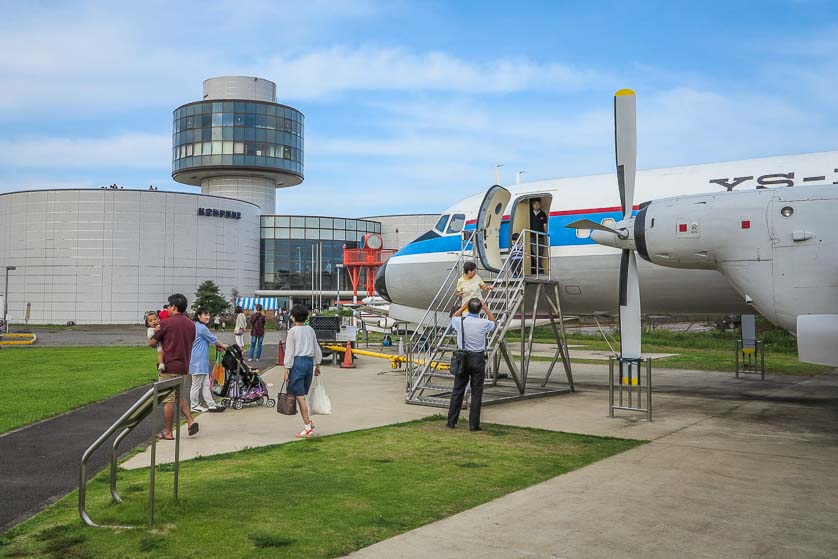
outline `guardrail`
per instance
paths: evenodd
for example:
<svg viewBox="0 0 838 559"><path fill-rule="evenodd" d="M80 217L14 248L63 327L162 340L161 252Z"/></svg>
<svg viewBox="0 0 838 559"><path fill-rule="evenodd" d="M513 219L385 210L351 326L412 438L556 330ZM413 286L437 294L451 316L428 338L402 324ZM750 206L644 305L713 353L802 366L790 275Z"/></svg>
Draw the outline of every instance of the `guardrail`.
<svg viewBox="0 0 838 559"><path fill-rule="evenodd" d="M171 393L175 392L176 401L174 422L175 432L174 489L174 500L178 499L180 422L180 403L183 377L157 382L139 399L84 452L81 461L78 508L81 519L88 525L116 528L135 528L138 526L99 525L92 520L86 510L87 464L92 454L100 447L115 433L119 432L112 445L110 461L110 490L113 502L118 503L123 502L116 489L116 474L119 445L126 436L150 415L152 419L151 458L149 486L149 524L153 524L154 518L156 447L156 438L158 431L158 408Z"/></svg>

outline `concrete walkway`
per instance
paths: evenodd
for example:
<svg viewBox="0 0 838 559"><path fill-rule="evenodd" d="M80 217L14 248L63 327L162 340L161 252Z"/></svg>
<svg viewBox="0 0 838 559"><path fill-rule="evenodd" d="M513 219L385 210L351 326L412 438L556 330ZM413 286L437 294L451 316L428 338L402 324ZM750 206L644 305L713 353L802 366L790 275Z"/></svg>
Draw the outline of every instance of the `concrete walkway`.
<svg viewBox="0 0 838 559"><path fill-rule="evenodd" d="M379 359L366 358L357 361L357 369L342 369L332 366L322 366L322 377L333 407L333 415L313 417L317 436L370 428L411 420L439 413L439 409L405 405L403 375L382 370L382 366L389 366L387 362ZM222 413L204 413L199 416L201 430L198 436L182 439L180 448L181 460L241 450L245 448L272 445L296 440L295 435L303 427L300 416L286 416L277 413L276 409L263 406L250 406L241 410L229 409ZM271 397L275 397L282 384L284 368L276 367L263 374L263 380L272 385L269 389ZM121 464L126 469L148 467L150 463L150 448ZM166 443L157 446L157 463L171 462L174 458L174 444Z"/></svg>
<svg viewBox="0 0 838 559"><path fill-rule="evenodd" d="M351 558L473 558L754 557L835 557L838 543L838 477L834 476L838 455L838 373L813 378L777 377L736 381L731 375L658 371L660 389L655 397L655 422L649 425L639 418L607 419L607 391L595 388L589 367L573 366L584 388L575 395L486 408L485 421L575 432L652 439L651 443L356 552Z"/></svg>

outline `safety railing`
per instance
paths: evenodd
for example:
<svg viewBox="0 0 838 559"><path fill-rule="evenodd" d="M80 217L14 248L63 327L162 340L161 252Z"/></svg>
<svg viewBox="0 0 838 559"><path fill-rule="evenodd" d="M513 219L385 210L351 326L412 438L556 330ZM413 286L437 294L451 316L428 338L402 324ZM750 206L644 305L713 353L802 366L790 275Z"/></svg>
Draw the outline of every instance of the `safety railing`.
<svg viewBox="0 0 838 559"><path fill-rule="evenodd" d="M123 502L116 489L116 475L120 444L130 432L140 425L145 418L151 415L152 421L151 456L149 487L149 524L153 524L154 518L156 454L156 436L158 432L158 408L174 391L176 400L174 421L175 433L174 477L174 497L176 502L178 497L180 425L179 415L183 377L157 382L139 399L84 452L81 460L78 509L81 519L90 526L103 526L115 528L135 528L136 526L99 525L92 520L86 510L87 468L88 462L93 453L105 443L115 433L119 432L113 441L110 458L110 490L113 502L118 503Z"/></svg>

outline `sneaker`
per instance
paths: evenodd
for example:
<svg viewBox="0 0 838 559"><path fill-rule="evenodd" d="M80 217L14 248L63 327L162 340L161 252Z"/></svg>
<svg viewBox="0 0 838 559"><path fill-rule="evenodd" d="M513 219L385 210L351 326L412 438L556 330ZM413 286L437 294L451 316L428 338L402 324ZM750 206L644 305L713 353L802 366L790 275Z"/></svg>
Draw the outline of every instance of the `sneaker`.
<svg viewBox="0 0 838 559"><path fill-rule="evenodd" d="M205 407L199 405L194 407L190 410L193 412L205 412L209 409Z"/></svg>
<svg viewBox="0 0 838 559"><path fill-rule="evenodd" d="M303 430L296 434L297 439L298 438L310 438L313 432L313 429L309 429L305 428Z"/></svg>
<svg viewBox="0 0 838 559"><path fill-rule="evenodd" d="M218 409L218 406L214 404L207 406L207 410L210 411Z"/></svg>

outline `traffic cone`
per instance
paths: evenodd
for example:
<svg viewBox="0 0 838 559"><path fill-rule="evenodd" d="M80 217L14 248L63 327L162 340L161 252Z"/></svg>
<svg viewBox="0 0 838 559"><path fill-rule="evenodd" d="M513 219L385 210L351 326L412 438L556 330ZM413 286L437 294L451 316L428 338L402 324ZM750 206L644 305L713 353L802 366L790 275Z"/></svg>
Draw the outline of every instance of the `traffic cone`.
<svg viewBox="0 0 838 559"><path fill-rule="evenodd" d="M343 362L339 368L354 368L356 367L353 361L353 357L352 353L351 342L347 341L345 353Z"/></svg>
<svg viewBox="0 0 838 559"><path fill-rule="evenodd" d="M277 364L280 365L284 365L285 352L284 343L285 342L279 341L278 344L278 360Z"/></svg>

